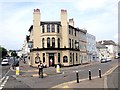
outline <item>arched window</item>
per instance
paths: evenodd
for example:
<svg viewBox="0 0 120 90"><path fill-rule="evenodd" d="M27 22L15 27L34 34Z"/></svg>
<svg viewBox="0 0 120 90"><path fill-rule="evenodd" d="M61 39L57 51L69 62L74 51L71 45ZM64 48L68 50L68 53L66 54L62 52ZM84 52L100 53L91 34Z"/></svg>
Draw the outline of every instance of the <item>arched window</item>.
<svg viewBox="0 0 120 90"><path fill-rule="evenodd" d="M50 38L48 36L47 41L47 48L50 48Z"/></svg>
<svg viewBox="0 0 120 90"><path fill-rule="evenodd" d="M55 32L55 26L56 25L52 24L52 32Z"/></svg>
<svg viewBox="0 0 120 90"><path fill-rule="evenodd" d="M44 37L42 40L42 46L44 49Z"/></svg>
<svg viewBox="0 0 120 90"><path fill-rule="evenodd" d="M68 62L68 58L69 57L65 56L63 58L63 63L67 63Z"/></svg>
<svg viewBox="0 0 120 90"><path fill-rule="evenodd" d="M58 38L58 48L60 48L60 38Z"/></svg>
<svg viewBox="0 0 120 90"><path fill-rule="evenodd" d="M52 41L52 47L55 48L55 38L53 36Z"/></svg>
<svg viewBox="0 0 120 90"><path fill-rule="evenodd" d="M47 32L50 32L50 24L48 24L47 27Z"/></svg>

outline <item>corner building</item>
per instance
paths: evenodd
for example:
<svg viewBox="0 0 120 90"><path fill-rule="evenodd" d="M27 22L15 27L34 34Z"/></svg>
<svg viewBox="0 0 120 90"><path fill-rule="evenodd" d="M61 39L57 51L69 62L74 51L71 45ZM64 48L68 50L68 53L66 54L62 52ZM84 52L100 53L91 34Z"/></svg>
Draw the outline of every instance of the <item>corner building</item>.
<svg viewBox="0 0 120 90"><path fill-rule="evenodd" d="M82 45L79 45L84 43L84 46L86 47L86 30L84 30L77 28L74 27L74 20L70 18L68 23L67 16L67 10L61 10L61 21L41 21L41 14L39 9L34 9L33 16L33 25L29 28L30 36L29 34L30 40L29 38L29 43L31 43L30 58L30 64L33 66L37 66L36 59L36 57L40 57L40 60L48 66L46 67L50 67L60 63L61 64L64 66L67 66L81 64L82 61L83 63L85 59L85 61L87 55L86 54L86 48L81 49L83 50L81 51L80 52L81 47L80 46ZM84 40L81 40L80 38L81 32ZM81 59L82 52L84 55L84 60Z"/></svg>

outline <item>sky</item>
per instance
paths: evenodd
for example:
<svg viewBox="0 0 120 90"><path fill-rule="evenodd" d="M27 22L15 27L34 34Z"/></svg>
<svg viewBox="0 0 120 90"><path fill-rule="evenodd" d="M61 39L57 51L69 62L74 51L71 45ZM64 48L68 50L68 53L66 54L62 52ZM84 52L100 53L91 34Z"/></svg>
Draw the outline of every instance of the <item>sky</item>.
<svg viewBox="0 0 120 90"><path fill-rule="evenodd" d="M41 13L41 21L60 21L60 13L61 9L65 9L67 10L68 20L71 18L75 19L74 20L74 26L82 29L86 29L88 33L93 35L96 37L96 41L103 40L112 40L116 42L118 42L118 4L119 0L19 0L8 0L10 1L5 0L1 0L0 3L0 45L4 47L9 50L12 50L21 49L23 44L27 34L28 36L29 34L28 29L33 23L33 10L37 8L39 8Z"/></svg>

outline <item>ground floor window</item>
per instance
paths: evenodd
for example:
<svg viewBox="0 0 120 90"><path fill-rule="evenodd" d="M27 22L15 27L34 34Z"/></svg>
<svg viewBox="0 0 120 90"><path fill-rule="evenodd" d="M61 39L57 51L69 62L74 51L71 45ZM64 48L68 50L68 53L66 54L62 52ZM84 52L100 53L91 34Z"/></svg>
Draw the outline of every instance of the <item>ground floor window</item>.
<svg viewBox="0 0 120 90"><path fill-rule="evenodd" d="M43 64L45 61L45 53L43 53Z"/></svg>
<svg viewBox="0 0 120 90"><path fill-rule="evenodd" d="M72 62L72 53L70 53L70 62Z"/></svg>
<svg viewBox="0 0 120 90"><path fill-rule="evenodd" d="M68 57L66 56L63 57L63 62L66 63L68 62Z"/></svg>
<svg viewBox="0 0 120 90"><path fill-rule="evenodd" d="M60 63L60 53L58 53L58 63Z"/></svg>

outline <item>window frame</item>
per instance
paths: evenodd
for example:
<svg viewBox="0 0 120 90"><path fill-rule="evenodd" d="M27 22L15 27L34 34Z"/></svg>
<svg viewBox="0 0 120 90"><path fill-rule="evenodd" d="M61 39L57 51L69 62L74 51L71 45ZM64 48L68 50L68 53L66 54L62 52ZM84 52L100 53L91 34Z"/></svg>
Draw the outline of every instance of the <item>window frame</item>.
<svg viewBox="0 0 120 90"><path fill-rule="evenodd" d="M50 24L47 24L47 32L50 32Z"/></svg>

